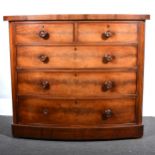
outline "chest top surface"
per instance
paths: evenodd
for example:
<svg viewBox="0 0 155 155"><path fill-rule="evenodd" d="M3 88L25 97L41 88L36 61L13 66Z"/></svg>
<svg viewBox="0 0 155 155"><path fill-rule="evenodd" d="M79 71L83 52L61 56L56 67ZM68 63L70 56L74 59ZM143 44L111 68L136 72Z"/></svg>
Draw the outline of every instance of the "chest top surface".
<svg viewBox="0 0 155 155"><path fill-rule="evenodd" d="M117 20L115 21L124 20L142 20L150 19L150 17L149 15L139 14L129 14L131 15L125 14L63 14L59 15L57 14L54 14L50 15L33 15L25 16L27 15L19 16L4 16L4 20L13 21L37 21L54 20Z"/></svg>

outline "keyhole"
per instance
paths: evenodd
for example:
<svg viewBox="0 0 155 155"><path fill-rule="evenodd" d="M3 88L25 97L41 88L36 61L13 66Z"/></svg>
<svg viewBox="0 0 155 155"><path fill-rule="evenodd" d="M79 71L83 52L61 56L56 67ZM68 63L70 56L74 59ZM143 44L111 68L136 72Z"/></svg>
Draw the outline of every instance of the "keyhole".
<svg viewBox="0 0 155 155"><path fill-rule="evenodd" d="M78 101L76 99L74 103L77 104L78 104Z"/></svg>
<svg viewBox="0 0 155 155"><path fill-rule="evenodd" d="M110 28L110 25L107 25L107 28Z"/></svg>
<svg viewBox="0 0 155 155"><path fill-rule="evenodd" d="M48 115L48 109L44 109L43 112L44 115Z"/></svg>

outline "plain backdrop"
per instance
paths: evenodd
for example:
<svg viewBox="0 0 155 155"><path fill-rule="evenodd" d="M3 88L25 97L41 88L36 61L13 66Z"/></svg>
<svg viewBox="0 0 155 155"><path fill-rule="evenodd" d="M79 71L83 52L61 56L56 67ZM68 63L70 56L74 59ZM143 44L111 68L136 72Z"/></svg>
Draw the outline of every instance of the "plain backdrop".
<svg viewBox="0 0 155 155"><path fill-rule="evenodd" d="M9 44L8 23L3 21L3 15L31 15L54 14L150 14L152 19L146 22L146 30L145 53L145 65L144 88L143 111L143 116L155 116L155 68L154 70L155 64L155 0L73 0L15 0L0 0L0 115L12 115L12 108L11 91L10 68L10 59Z"/></svg>

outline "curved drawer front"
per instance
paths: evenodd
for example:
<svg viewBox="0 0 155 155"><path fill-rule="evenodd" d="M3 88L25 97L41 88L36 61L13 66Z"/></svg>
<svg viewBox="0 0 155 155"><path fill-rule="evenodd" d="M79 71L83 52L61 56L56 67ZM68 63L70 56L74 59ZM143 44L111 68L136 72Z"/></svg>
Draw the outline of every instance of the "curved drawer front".
<svg viewBox="0 0 155 155"><path fill-rule="evenodd" d="M19 123L30 124L49 124L70 125L96 125L113 124L134 123L135 121L135 99L121 99L91 100L54 100L46 99L26 98L19 98L18 109L18 121Z"/></svg>
<svg viewBox="0 0 155 155"><path fill-rule="evenodd" d="M105 22L98 22L90 23L92 22L87 23L86 22L82 23L79 23L78 28L78 41L81 42L118 42L137 42L137 23L129 22L128 23L122 22L117 23L115 22L109 22L103 23Z"/></svg>
<svg viewBox="0 0 155 155"><path fill-rule="evenodd" d="M48 47L42 46L19 46L17 49L17 65L18 67L33 68L118 68L116 67L122 68L127 67L127 68L131 67L135 67L136 65L137 57L136 59L137 53L137 48L134 46L75 46L62 46L58 47L46 46Z"/></svg>
<svg viewBox="0 0 155 155"><path fill-rule="evenodd" d="M16 24L16 43L19 44L38 44L36 43L43 44L61 43L68 43L73 41L73 24L69 23L51 23L34 23L36 22L30 23L28 23L24 22L26 23Z"/></svg>
<svg viewBox="0 0 155 155"><path fill-rule="evenodd" d="M55 97L79 97L100 96L105 96L109 95L110 98L112 94L113 95L130 94L135 94L136 92L136 72L98 72L94 73L88 72L63 72L60 73L56 72L39 72L35 71L33 72L30 71L26 72L19 72L18 75L18 94L23 95L29 94L38 95L49 95Z"/></svg>

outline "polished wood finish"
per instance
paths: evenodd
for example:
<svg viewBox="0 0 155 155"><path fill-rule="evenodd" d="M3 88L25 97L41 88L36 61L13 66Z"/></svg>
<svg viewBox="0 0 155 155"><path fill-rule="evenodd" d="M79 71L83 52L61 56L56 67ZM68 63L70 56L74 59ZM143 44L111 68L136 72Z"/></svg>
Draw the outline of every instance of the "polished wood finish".
<svg viewBox="0 0 155 155"><path fill-rule="evenodd" d="M26 72L19 72L18 75L18 94L23 95L27 94L49 95L55 97L67 97L71 96L76 97L82 97L82 96L86 97L97 96L97 97L104 96L108 95L109 97L112 95L131 94L135 94L136 92L136 72L102 72L94 73L82 72L84 73L78 72L74 73L74 72L69 73L63 72L54 73L50 72L39 72L35 71L31 72L30 71ZM106 92L103 88L102 90L104 83L109 80L113 82L113 87L107 91ZM46 89L43 87L42 82L46 82L47 80L50 86Z"/></svg>
<svg viewBox="0 0 155 155"><path fill-rule="evenodd" d="M119 124L134 123L136 122L135 107L135 99L116 99L94 100L60 100L42 99L30 98L19 98L18 113L18 123L25 124L45 124L66 125L90 125L90 126L110 124ZM108 117L106 113L109 108L112 112L111 117L107 118Z"/></svg>
<svg viewBox="0 0 155 155"><path fill-rule="evenodd" d="M85 23L80 23L78 26L78 41L81 42L86 42L84 43L91 42L137 42L137 24L132 22L131 23L129 22L126 23L122 22L99 22L87 23L83 22ZM106 36L107 34L107 38Z"/></svg>
<svg viewBox="0 0 155 155"><path fill-rule="evenodd" d="M12 132L15 137L19 137L41 139L45 139L64 140L104 140L115 139L134 138L138 138L143 136L143 125L128 125L118 126L120 125L114 126L107 126L109 127L101 126L92 127L88 126L84 127L74 126L76 127L68 126L46 126L32 125L34 126L19 124L13 124L12 127Z"/></svg>
<svg viewBox="0 0 155 155"><path fill-rule="evenodd" d="M17 109L16 110L17 98L16 92L17 84L17 78L16 65L16 61L15 61L17 56L16 55L16 49L14 37L15 36L15 32L14 28L15 24L12 22L9 23L9 27L10 43L10 52L11 68L11 77L12 81L11 79L12 85L12 93L13 109L13 121L14 123L18 122L16 121L17 119L17 115L16 117L17 113L16 111Z"/></svg>
<svg viewBox="0 0 155 155"><path fill-rule="evenodd" d="M73 68L71 69L80 68L118 68L123 66L125 68L132 68L136 67L137 59L137 47L135 46L82 46L52 46L18 46L17 49L17 66L20 68L36 68L37 65L40 68L55 68L59 69L64 68ZM104 58L108 55L111 56L111 61L107 62L106 58ZM41 56L46 58L47 59L45 62L41 60Z"/></svg>
<svg viewBox="0 0 155 155"><path fill-rule="evenodd" d="M145 20L149 19L149 15L49 15L45 16L5 16L3 20L9 20L10 28L11 64L12 89L13 101L13 118L12 131L14 136L18 137L65 140L99 140L131 138L137 138L143 136L142 113L143 83L144 47L144 42Z"/></svg>
<svg viewBox="0 0 155 155"><path fill-rule="evenodd" d="M73 40L73 24L69 23L17 23L15 27L16 35L16 44L23 44L40 43L42 44L47 43L71 43ZM42 35L42 38L40 32L42 31L48 33L43 37Z"/></svg>
<svg viewBox="0 0 155 155"><path fill-rule="evenodd" d="M59 20L57 21L63 20L67 21L80 20L95 20L95 21L99 20L103 21L112 20L130 20L135 21L133 20L139 21L140 19L140 21L148 19L150 19L150 15L137 15L121 14L75 14L68 14L62 15L54 14L52 15L40 15L18 16L4 16L4 20L13 21L44 21Z"/></svg>
<svg viewBox="0 0 155 155"><path fill-rule="evenodd" d="M137 123L140 124L142 123L142 110L143 94L143 82L144 66L144 44L145 40L144 42L145 34L145 23L143 22L139 22L139 40L138 55L138 60L137 65L138 63L139 72L137 72L137 88L138 92L137 103L137 109L136 107L137 113Z"/></svg>

